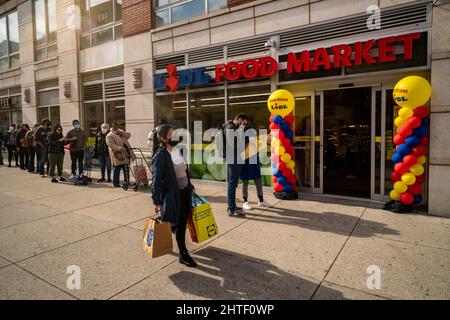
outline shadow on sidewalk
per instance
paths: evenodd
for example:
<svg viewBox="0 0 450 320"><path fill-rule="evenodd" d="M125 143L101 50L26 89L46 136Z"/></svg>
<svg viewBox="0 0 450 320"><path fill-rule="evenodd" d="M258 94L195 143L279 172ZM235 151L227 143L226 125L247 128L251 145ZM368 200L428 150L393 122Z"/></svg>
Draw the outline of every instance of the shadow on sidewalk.
<svg viewBox="0 0 450 320"><path fill-rule="evenodd" d="M314 282L284 271L275 266L268 261L249 256L239 254L215 247L208 247L195 252L195 258L199 265L193 272L182 271L168 277L182 292L208 299L275 299L279 300L290 299L299 300L310 299L317 288L318 282ZM343 299L341 292L328 293L339 299ZM207 275L201 275L202 271Z"/></svg>

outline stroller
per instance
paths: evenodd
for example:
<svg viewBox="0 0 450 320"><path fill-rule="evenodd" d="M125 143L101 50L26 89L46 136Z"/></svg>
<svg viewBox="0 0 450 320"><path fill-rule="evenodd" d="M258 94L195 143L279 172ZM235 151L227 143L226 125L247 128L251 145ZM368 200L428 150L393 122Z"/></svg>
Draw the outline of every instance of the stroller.
<svg viewBox="0 0 450 320"><path fill-rule="evenodd" d="M135 180L135 184L124 184L122 189L127 190L131 185L136 193L139 189L139 186L144 185L146 188L149 184L150 179L149 178L149 174L151 170L151 166L146 159L143 151L139 148L132 148L133 151L137 151L137 155L136 159L132 160L129 157L126 166L127 166L126 170L131 169L131 172Z"/></svg>
<svg viewBox="0 0 450 320"><path fill-rule="evenodd" d="M73 180L74 185L86 185L90 184L93 181L91 177L92 167L92 161L94 153L94 149L91 147L89 148L88 148L85 154L84 161L84 167L83 174L84 175L75 177Z"/></svg>

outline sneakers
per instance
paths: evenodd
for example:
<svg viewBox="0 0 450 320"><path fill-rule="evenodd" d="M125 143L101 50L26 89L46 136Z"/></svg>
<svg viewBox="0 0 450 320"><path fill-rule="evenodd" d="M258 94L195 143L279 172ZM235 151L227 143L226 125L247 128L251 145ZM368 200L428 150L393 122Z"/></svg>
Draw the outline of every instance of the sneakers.
<svg viewBox="0 0 450 320"><path fill-rule="evenodd" d="M264 201L258 203L258 207L267 208L271 208L273 205L264 200Z"/></svg>
<svg viewBox="0 0 450 320"><path fill-rule="evenodd" d="M65 178L61 176L59 180L59 181L64 182L67 180Z"/></svg>
<svg viewBox="0 0 450 320"><path fill-rule="evenodd" d="M58 180L56 178L52 178L51 182L54 183L58 183Z"/></svg>
<svg viewBox="0 0 450 320"><path fill-rule="evenodd" d="M234 210L230 210L230 208L227 209L228 215L232 217L245 217L245 215L241 208L236 207Z"/></svg>
<svg viewBox="0 0 450 320"><path fill-rule="evenodd" d="M185 265L189 267L196 267L197 265L197 264L189 254L187 250L184 250L180 252L179 261L180 263Z"/></svg>
<svg viewBox="0 0 450 320"><path fill-rule="evenodd" d="M96 182L100 183L105 182L105 179L103 178L100 179Z"/></svg>
<svg viewBox="0 0 450 320"><path fill-rule="evenodd" d="M247 201L245 202L244 203L242 208L244 209L242 210L252 210L252 208L248 201Z"/></svg>

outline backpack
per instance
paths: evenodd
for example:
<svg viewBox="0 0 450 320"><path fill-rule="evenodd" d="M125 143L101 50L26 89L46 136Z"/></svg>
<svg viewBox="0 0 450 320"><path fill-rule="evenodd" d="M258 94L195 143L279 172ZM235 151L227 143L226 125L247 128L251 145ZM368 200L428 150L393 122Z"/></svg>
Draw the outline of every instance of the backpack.
<svg viewBox="0 0 450 320"><path fill-rule="evenodd" d="M214 136L214 140L216 152L217 153L215 154L224 159L226 158L226 144L227 146L226 139L225 126L228 124L234 122L231 120L225 123L218 129L220 131Z"/></svg>

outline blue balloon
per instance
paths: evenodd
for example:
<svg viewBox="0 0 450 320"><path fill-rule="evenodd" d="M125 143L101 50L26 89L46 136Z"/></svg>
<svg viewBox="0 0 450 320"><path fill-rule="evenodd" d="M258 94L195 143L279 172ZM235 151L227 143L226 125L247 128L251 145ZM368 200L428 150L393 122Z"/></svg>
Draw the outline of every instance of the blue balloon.
<svg viewBox="0 0 450 320"><path fill-rule="evenodd" d="M402 156L398 153L397 152L393 154L392 159L393 163L395 164L403 161L403 156Z"/></svg>
<svg viewBox="0 0 450 320"><path fill-rule="evenodd" d="M421 126L415 129L414 130L414 135L418 136L419 137L429 136L428 135L429 131L427 127Z"/></svg>
<svg viewBox="0 0 450 320"><path fill-rule="evenodd" d="M278 183L282 185L285 185L287 183L287 179L283 176L278 178Z"/></svg>
<svg viewBox="0 0 450 320"><path fill-rule="evenodd" d="M277 115L273 118L273 122L276 124L281 124L283 122L283 118L279 115Z"/></svg>
<svg viewBox="0 0 450 320"><path fill-rule="evenodd" d="M416 204L421 203L423 199L421 195L415 195L414 198L414 204Z"/></svg>
<svg viewBox="0 0 450 320"><path fill-rule="evenodd" d="M283 130L286 134L290 129L289 123L285 122L280 125L281 130Z"/></svg>
<svg viewBox="0 0 450 320"><path fill-rule="evenodd" d="M397 153L399 153L402 157L407 155L411 153L412 150L411 149L408 145L404 144L400 144L402 145L399 145L397 149Z"/></svg>
<svg viewBox="0 0 450 320"><path fill-rule="evenodd" d="M411 136L405 139L405 141L408 146L411 147L415 147L420 144L420 138L418 136L414 135Z"/></svg>
<svg viewBox="0 0 450 320"><path fill-rule="evenodd" d="M292 137L293 139L293 131L291 130L289 131L285 134L287 138L291 139Z"/></svg>
<svg viewBox="0 0 450 320"><path fill-rule="evenodd" d="M293 188L291 184L287 184L283 186L283 191L293 191Z"/></svg>
<svg viewBox="0 0 450 320"><path fill-rule="evenodd" d="M429 125L430 120L429 117L426 117L422 119L422 123L421 126L423 126L428 127Z"/></svg>
<svg viewBox="0 0 450 320"><path fill-rule="evenodd" d="M273 169L272 171L272 175L278 178L282 176L282 172L281 171L277 169Z"/></svg>
<svg viewBox="0 0 450 320"><path fill-rule="evenodd" d="M274 162L272 162L272 168L276 168L277 164Z"/></svg>

